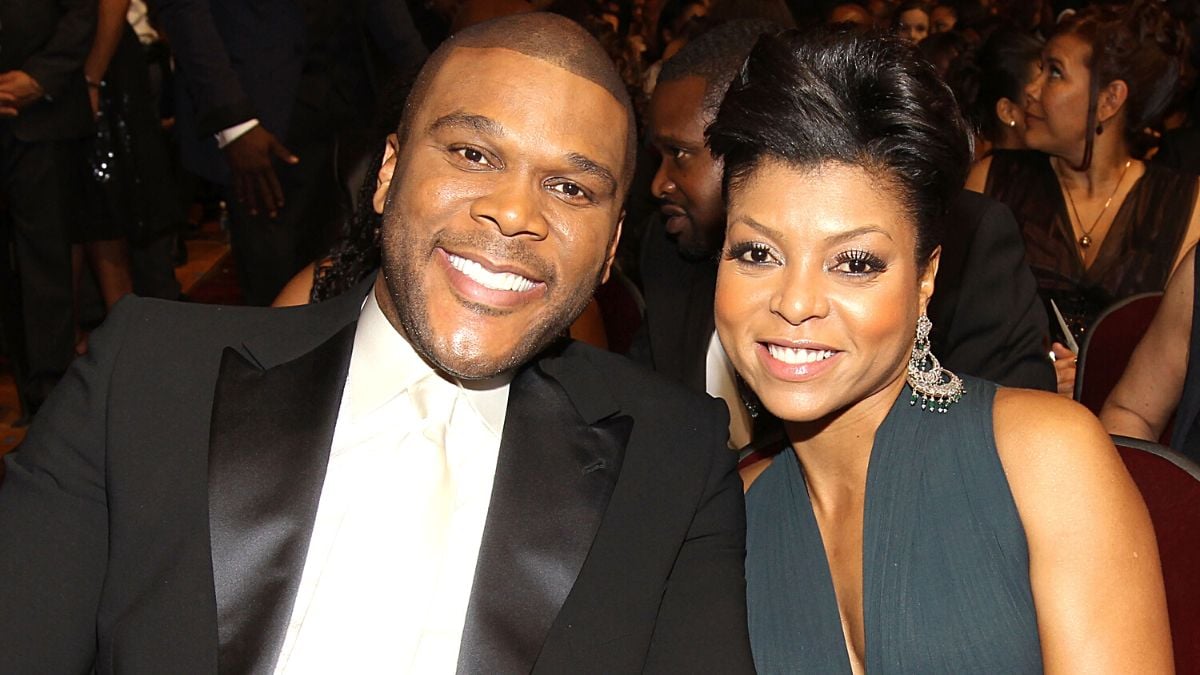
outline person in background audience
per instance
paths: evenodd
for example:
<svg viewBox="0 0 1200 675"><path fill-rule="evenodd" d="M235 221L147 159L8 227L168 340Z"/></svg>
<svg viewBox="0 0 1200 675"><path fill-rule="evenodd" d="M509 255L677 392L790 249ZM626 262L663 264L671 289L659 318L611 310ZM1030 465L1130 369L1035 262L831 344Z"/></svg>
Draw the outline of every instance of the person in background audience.
<svg viewBox="0 0 1200 675"><path fill-rule="evenodd" d="M184 165L201 176L228 187L231 241L240 285L247 304L268 305L294 273L325 251L332 239L331 225L336 221L338 187L334 165L354 162L343 157L361 140L356 132L366 125L376 90L377 63L368 62L368 54L379 53L392 68L414 68L426 54L403 1L373 0L349 5L331 0L263 0L252 3L235 0L157 0L159 18L171 43L182 83L178 123ZM378 49L373 53L364 42L369 38Z"/></svg>
<svg viewBox="0 0 1200 675"><path fill-rule="evenodd" d="M1146 128L1156 125L1177 87L1185 38L1181 28L1156 0L1138 0L1127 7L1088 7L1063 22L1044 48L1040 73L1027 89L1025 111L1027 151L997 151L974 166L967 186L1008 204L1020 222L1026 248L1053 326L1065 325L1052 346L1060 393L1070 395L1074 388L1076 355L1067 343L1079 344L1095 317L1114 301L1141 292L1162 290L1182 256L1200 236L1200 210L1197 206L1197 178L1141 161Z"/></svg>
<svg viewBox="0 0 1200 675"><path fill-rule="evenodd" d="M82 68L96 30L96 0L16 0L0 4L0 195L8 211L19 286L20 317L4 317L4 321L19 319L21 329L8 331L24 345L12 345L18 391L26 416L38 410L73 359L75 342L70 233L81 217L84 162L83 140L94 130Z"/></svg>
<svg viewBox="0 0 1200 675"><path fill-rule="evenodd" d="M17 450L4 458L8 471L0 492L0 635L22 638L0 649L0 673L80 673L95 666L148 673L206 672L753 673L745 622L743 498L733 456L724 449L724 407L617 357L559 337L612 266L636 149L633 112L624 84L601 46L579 26L553 14L528 13L467 28L430 55L385 155L370 203L382 213L382 273L332 301L292 309L224 308L136 299L120 303Z"/></svg>
<svg viewBox="0 0 1200 675"><path fill-rule="evenodd" d="M868 10L861 4L854 2L840 3L831 8L827 16L827 22L831 24L850 23L862 30L868 30L874 26L874 19Z"/></svg>
<svg viewBox="0 0 1200 675"><path fill-rule="evenodd" d="M126 19L130 0L100 0L97 33L84 67L97 129L89 144L85 216L76 228L75 266L77 288L87 267L95 277L107 313L125 293L134 292L141 296L177 300L181 289L174 273L173 257L179 225L184 221L168 153L161 130L157 99L153 94L143 50L134 31ZM78 352L86 351L86 335L75 344Z"/></svg>
<svg viewBox="0 0 1200 675"><path fill-rule="evenodd" d="M1042 43L1025 32L1009 29L999 29L990 36L977 51L952 67L947 79L958 99L968 120L976 131L976 157L981 158L996 150L1014 150L1027 148L1024 140L1026 125L1025 118L1026 88L1040 70Z"/></svg>
<svg viewBox="0 0 1200 675"><path fill-rule="evenodd" d="M922 42L930 33L930 23L931 5L923 0L907 0L897 6L893 15L893 29L896 34L915 44Z"/></svg>
<svg viewBox="0 0 1200 675"><path fill-rule="evenodd" d="M947 87L900 40L842 31L762 37L707 130L711 149L723 162L729 216L715 294L716 326L729 358L766 409L784 421L789 443L780 454L743 468L747 505L747 594L752 649L758 673L912 673L1172 672L1171 641L1157 547L1146 507L1106 433L1084 408L1057 395L1001 387L944 370L929 350L927 310L939 271L940 217L959 193L971 159L970 134Z"/></svg>
<svg viewBox="0 0 1200 675"><path fill-rule="evenodd" d="M1099 416L1108 433L1159 442L1174 416L1174 426L1169 445L1200 463L1200 312L1196 311L1198 279L1197 266L1199 262L1194 246L1172 276L1153 321L1136 348L1122 377L1109 395Z"/></svg>
<svg viewBox="0 0 1200 675"><path fill-rule="evenodd" d="M932 64L939 77L945 80L949 69L954 65L970 50L971 44L963 33L955 31L932 33L918 45L919 50L926 60Z"/></svg>
<svg viewBox="0 0 1200 675"><path fill-rule="evenodd" d="M934 34L949 32L954 29L958 19L957 10L955 6L942 3L934 6L930 13L930 32Z"/></svg>

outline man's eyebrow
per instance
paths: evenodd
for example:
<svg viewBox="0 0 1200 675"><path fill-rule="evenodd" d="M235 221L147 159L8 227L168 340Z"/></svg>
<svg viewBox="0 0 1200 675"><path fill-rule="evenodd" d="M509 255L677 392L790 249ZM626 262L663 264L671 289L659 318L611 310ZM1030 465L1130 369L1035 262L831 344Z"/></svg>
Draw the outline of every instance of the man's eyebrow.
<svg viewBox="0 0 1200 675"><path fill-rule="evenodd" d="M505 136L504 127L496 121L486 116L457 111L441 116L429 125L429 131L434 132L445 129L455 128L472 130L479 133L495 137Z"/></svg>
<svg viewBox="0 0 1200 675"><path fill-rule="evenodd" d="M568 162L578 170L593 176L602 181L606 184L607 191L611 194L616 192L618 183L613 173L609 169L584 155L577 153L569 153L567 157Z"/></svg>

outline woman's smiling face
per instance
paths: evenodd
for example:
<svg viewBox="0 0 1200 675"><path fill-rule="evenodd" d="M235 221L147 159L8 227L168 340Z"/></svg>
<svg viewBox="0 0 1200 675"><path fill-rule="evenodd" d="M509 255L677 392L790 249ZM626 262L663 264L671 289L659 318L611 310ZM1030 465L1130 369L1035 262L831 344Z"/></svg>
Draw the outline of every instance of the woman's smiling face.
<svg viewBox="0 0 1200 675"><path fill-rule="evenodd" d="M716 330L734 366L773 414L788 421L809 423L862 405L889 407L902 386L917 319L932 293L938 253L922 271L916 261L917 227L889 182L860 167L834 163L800 169L770 159L730 187L727 237L719 269L715 306Z"/></svg>

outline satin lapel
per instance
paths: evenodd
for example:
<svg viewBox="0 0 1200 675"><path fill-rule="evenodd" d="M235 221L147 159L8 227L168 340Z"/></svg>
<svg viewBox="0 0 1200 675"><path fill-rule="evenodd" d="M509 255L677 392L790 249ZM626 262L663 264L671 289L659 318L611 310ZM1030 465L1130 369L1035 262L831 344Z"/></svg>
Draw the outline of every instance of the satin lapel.
<svg viewBox="0 0 1200 675"><path fill-rule="evenodd" d="M357 323L350 323L315 349L295 359L266 370L230 347L224 351L213 407L209 465L209 519L220 646L219 673L272 673L283 641L303 567L323 481Z"/></svg>
<svg viewBox="0 0 1200 675"><path fill-rule="evenodd" d="M532 668L551 627L574 584L590 548L616 481L633 420L619 413L609 397L571 394L556 377L574 368L587 369L591 364L573 359L562 368L528 367L513 380L493 489L464 628L458 664L458 673L528 673Z"/></svg>

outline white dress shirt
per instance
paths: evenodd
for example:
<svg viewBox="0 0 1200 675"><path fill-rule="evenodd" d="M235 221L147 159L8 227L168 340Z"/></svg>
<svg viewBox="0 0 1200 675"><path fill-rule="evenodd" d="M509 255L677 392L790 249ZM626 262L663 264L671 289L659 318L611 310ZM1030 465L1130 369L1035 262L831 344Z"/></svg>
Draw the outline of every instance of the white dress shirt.
<svg viewBox="0 0 1200 675"><path fill-rule="evenodd" d="M735 370L714 330L706 355L706 393L724 401L730 413L729 444L732 449L740 449L746 446L752 439L753 421L744 403L738 390Z"/></svg>
<svg viewBox="0 0 1200 675"><path fill-rule="evenodd" d="M381 313L372 291L362 309L331 449L330 458L298 593L275 673L279 674L404 672L415 673L454 673L458 651L492 487L508 396L508 379L469 386L442 380ZM445 431L444 456L422 434L426 426L409 396L410 386L446 386L453 401ZM453 507L448 510L440 486L448 466ZM432 528L441 536L428 537Z"/></svg>

